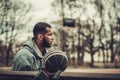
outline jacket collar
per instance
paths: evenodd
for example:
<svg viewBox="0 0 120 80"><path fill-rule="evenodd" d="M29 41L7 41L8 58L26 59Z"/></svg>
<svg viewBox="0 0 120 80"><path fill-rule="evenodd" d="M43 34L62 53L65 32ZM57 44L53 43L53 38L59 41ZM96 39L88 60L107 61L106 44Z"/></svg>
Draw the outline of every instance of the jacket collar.
<svg viewBox="0 0 120 80"><path fill-rule="evenodd" d="M44 56L43 55L45 55L48 51L47 49L44 50L43 53L39 49L35 42L34 42L34 40L32 40L33 41L33 45L34 47L33 46L36 55L41 58L44 58ZM42 55L42 54L44 54Z"/></svg>

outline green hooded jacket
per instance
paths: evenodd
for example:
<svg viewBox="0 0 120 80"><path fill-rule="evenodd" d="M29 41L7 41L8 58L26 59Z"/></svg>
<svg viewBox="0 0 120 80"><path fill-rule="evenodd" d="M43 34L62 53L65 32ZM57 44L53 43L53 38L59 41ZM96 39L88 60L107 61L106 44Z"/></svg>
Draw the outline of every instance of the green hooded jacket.
<svg viewBox="0 0 120 80"><path fill-rule="evenodd" d="M17 71L36 71L42 68L43 64L44 55L43 57L42 54L34 42L32 38L31 40L27 41L25 44L24 43L22 47L14 57L12 68L12 70ZM46 54L47 50L46 51L45 49L44 54Z"/></svg>

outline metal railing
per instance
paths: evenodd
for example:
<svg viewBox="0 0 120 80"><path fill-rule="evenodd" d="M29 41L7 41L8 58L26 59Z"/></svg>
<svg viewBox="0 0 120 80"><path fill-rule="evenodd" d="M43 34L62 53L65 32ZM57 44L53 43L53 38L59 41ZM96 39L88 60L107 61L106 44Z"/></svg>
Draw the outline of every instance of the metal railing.
<svg viewBox="0 0 120 80"><path fill-rule="evenodd" d="M120 69L68 69L62 73L61 74L59 80L92 80L90 79L99 80L120 80ZM15 71L7 70L9 71L5 70L0 70L0 80L33 80L35 75L37 74L37 71Z"/></svg>

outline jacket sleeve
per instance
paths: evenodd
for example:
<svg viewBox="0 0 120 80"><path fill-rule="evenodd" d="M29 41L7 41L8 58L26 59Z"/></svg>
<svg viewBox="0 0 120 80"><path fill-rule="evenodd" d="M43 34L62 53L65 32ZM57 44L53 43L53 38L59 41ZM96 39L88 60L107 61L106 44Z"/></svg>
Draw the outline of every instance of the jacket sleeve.
<svg viewBox="0 0 120 80"><path fill-rule="evenodd" d="M16 58L15 57L14 63L12 67L13 70L18 71L34 71L33 67L32 64L33 66L33 61L31 57L25 55L23 56L24 55L20 56Z"/></svg>

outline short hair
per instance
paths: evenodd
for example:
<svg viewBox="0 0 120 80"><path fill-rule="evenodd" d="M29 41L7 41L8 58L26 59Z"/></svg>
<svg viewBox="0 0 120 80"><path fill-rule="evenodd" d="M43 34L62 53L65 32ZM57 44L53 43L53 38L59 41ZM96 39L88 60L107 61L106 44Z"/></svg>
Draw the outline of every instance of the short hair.
<svg viewBox="0 0 120 80"><path fill-rule="evenodd" d="M46 27L51 28L51 25L47 23L43 22L39 22L34 26L33 31L34 38L36 38L39 33L44 34L46 33L46 28L48 28Z"/></svg>

